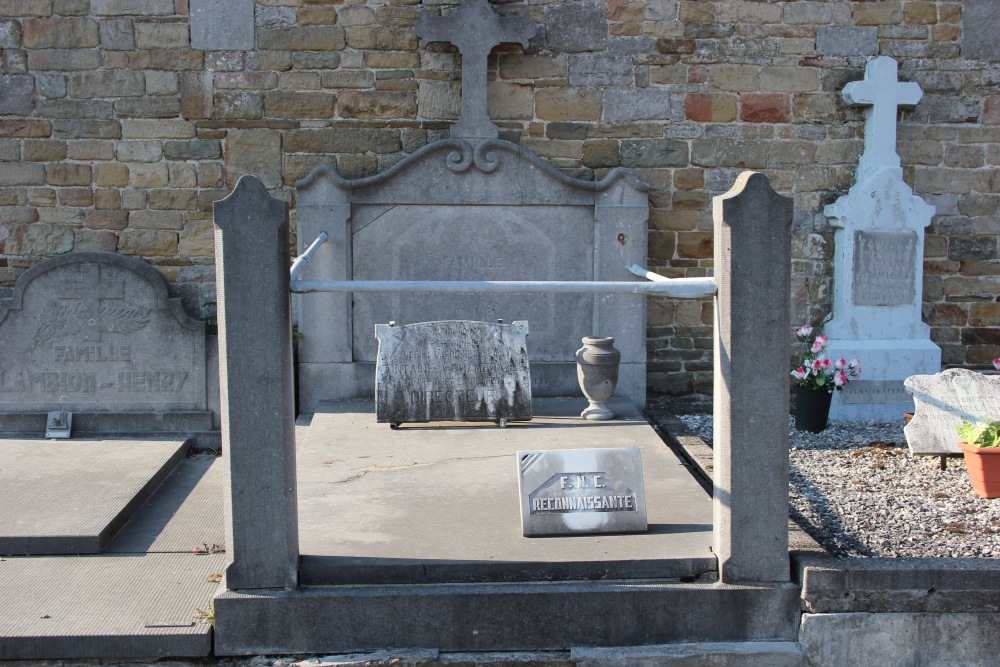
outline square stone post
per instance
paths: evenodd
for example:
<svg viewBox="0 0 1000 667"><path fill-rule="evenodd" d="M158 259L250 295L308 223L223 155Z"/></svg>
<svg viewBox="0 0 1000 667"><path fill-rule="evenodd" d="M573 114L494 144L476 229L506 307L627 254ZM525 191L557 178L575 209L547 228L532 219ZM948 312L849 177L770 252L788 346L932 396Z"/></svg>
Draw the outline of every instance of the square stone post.
<svg viewBox="0 0 1000 667"><path fill-rule="evenodd" d="M714 386L714 548L719 561L720 580L724 583L759 582L784 582L789 580L788 537L788 463L790 274L792 199L776 194L763 174L743 171L730 191L714 198L714 266L718 290L715 302Z"/></svg>
<svg viewBox="0 0 1000 667"><path fill-rule="evenodd" d="M214 204L219 335L222 447L227 469L225 496L228 565L226 573L227 589L296 587L297 583L298 537L294 425L294 397L289 279L290 259L287 203L270 196L259 179L244 175L228 198Z"/></svg>

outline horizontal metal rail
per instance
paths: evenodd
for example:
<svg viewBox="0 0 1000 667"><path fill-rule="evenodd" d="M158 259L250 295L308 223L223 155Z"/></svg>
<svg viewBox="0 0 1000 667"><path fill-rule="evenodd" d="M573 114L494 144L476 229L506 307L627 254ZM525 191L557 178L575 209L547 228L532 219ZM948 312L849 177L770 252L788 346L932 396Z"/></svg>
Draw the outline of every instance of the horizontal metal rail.
<svg viewBox="0 0 1000 667"><path fill-rule="evenodd" d="M290 278L294 281L304 268L318 248L327 240L328 235L325 231L320 233L310 246L293 263L290 270Z"/></svg>
<svg viewBox="0 0 1000 667"><path fill-rule="evenodd" d="M668 282L535 281L344 281L322 280L292 280L290 284L293 293L338 292L431 292L452 293L577 293L638 294L679 298L699 298L714 295L718 289L713 278L689 278L663 279Z"/></svg>

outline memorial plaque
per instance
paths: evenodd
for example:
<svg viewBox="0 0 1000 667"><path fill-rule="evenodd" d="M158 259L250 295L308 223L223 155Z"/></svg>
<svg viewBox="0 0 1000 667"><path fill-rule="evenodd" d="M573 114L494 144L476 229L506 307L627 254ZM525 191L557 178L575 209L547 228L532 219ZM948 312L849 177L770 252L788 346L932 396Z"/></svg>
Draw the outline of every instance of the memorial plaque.
<svg viewBox="0 0 1000 667"><path fill-rule="evenodd" d="M378 347L376 365L376 404L377 422L395 425L411 422L447 421L494 421L503 426L510 422L531 420L531 387L526 345L528 323L496 324L473 321L439 321L398 326L382 324L375 325Z"/></svg>
<svg viewBox="0 0 1000 667"><path fill-rule="evenodd" d="M642 532L648 529L640 452L638 448L521 451L517 453L522 526L522 533L526 536L604 533Z"/></svg>
<svg viewBox="0 0 1000 667"><path fill-rule="evenodd" d="M850 404L867 404L874 403L885 404L907 402L909 398L902 380L853 380L843 386L840 392L840 397L843 403Z"/></svg>
<svg viewBox="0 0 1000 667"><path fill-rule="evenodd" d="M918 237L916 232L908 230L890 231L860 230L855 232L854 255L853 303L857 306L891 306L911 304L915 297L916 256Z"/></svg>
<svg viewBox="0 0 1000 667"><path fill-rule="evenodd" d="M983 374L963 369L950 369L934 375L919 375L908 377L904 384L908 392L912 394L915 402L915 415L904 431L910 450L914 454L937 455L962 452L955 445L960 439L955 429L965 420L971 422L993 418L1000 418L1000 376Z"/></svg>
<svg viewBox="0 0 1000 667"><path fill-rule="evenodd" d="M0 413L32 413L56 411L103 412L193 411L206 409L206 374L204 323L189 317L182 309L179 300L170 298L168 284L160 272L140 260L111 253L74 253L47 260L26 271L17 281L11 298L0 301Z"/></svg>

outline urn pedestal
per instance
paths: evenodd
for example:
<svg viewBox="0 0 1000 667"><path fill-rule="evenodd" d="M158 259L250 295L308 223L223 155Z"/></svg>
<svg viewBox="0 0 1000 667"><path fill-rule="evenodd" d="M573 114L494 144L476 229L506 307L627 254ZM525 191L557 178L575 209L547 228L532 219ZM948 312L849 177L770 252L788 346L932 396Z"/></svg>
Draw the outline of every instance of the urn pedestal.
<svg viewBox="0 0 1000 667"><path fill-rule="evenodd" d="M614 418L614 413L607 406L607 402L613 394L617 384L621 353L613 347L614 337L586 337L582 339L583 346L575 353L578 380L582 390L589 403L588 407L580 414L582 418L590 420L608 420Z"/></svg>

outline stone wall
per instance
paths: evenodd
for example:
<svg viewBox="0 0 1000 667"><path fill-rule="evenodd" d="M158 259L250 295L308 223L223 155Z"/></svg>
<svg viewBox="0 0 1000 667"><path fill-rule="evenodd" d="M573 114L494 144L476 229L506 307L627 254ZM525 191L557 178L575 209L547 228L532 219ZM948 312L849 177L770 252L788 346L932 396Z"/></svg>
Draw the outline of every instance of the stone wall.
<svg viewBox="0 0 1000 667"><path fill-rule="evenodd" d="M794 196L793 321L819 323L830 309L833 237L822 210L853 184L863 112L846 106L838 93L848 81L861 79L866 57L881 54L899 59L901 79L919 82L926 94L914 110L901 112L899 147L907 182L939 211L925 239L924 313L948 366L983 367L1000 353L1000 263L997 259L1000 194L1000 11L991 0L758 1L612 0L607 2L515 0L494 3L503 14L527 14L543 28L526 54L517 46L499 46L490 59L490 111L506 138L530 148L574 176L599 177L614 166L633 167L652 186L649 267L670 276L706 276L712 265L711 196L727 191L741 168L764 170L776 190ZM348 178L376 174L426 143L445 136L459 109L459 63L454 48L436 43L421 50L411 28L421 11L451 9L453 0L190 0L125 0L3 0L0 9L0 288L11 285L19 273L45 258L70 251L109 250L143 258L162 270L193 310L209 315L214 307L212 205L246 172L259 176L272 193L293 203L293 183L318 164L333 163ZM711 392L711 303L649 300L650 391L682 395Z"/></svg>

